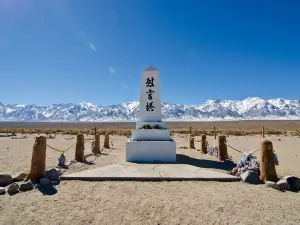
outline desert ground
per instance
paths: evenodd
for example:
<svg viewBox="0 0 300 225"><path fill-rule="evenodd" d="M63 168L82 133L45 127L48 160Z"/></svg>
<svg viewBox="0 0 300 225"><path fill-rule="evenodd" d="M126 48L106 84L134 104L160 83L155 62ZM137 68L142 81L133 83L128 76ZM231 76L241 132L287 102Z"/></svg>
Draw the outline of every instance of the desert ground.
<svg viewBox="0 0 300 225"><path fill-rule="evenodd" d="M76 181L62 181L56 188L58 192L54 195L44 195L36 189L28 192L21 192L12 196L6 194L0 197L0 224L300 224L300 193L278 191L263 185L252 185L241 182L214 182L194 181L168 182L163 180L159 182L110 181L98 182ZM16 134L20 137L26 135L28 139L12 139L8 137L0 137L0 172L4 172L14 175L29 171L33 145L36 134ZM299 136L271 135L265 135L272 142L280 163L276 168L278 176L293 175L300 177L300 140ZM196 150L188 148L188 135L183 133L174 133L173 137L177 145L177 161L226 173L233 167L218 162L214 156L200 154L200 137L196 136ZM117 163L125 162L125 144L128 138L125 136L111 135L111 149L103 149L103 154L97 157L92 155L87 158L90 164L78 163L73 163L65 173L71 173ZM260 135L232 136L227 137L228 144L244 152L254 151L259 148ZM65 135L57 134L55 139L47 139L47 145L63 150L76 142L76 135ZM60 153L47 147L47 168L55 168ZM234 162L240 161L241 153L228 149L229 154ZM67 161L74 160L75 146L66 152ZM216 146L218 141L212 136L208 136L209 145ZM91 143L87 140L85 146L85 154L91 153ZM105 137L101 135L101 145ZM85 136L86 140L93 135ZM259 156L259 151L254 155Z"/></svg>

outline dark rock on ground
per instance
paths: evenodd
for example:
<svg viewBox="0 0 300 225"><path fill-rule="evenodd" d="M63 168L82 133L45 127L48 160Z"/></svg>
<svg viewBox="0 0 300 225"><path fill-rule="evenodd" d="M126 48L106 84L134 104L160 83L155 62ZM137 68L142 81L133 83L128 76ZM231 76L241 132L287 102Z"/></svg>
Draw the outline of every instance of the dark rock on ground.
<svg viewBox="0 0 300 225"><path fill-rule="evenodd" d="M46 184L44 185L50 184L50 180L47 178L43 178L40 180L40 184Z"/></svg>
<svg viewBox="0 0 300 225"><path fill-rule="evenodd" d="M13 183L9 185L7 192L11 195L15 194L19 192L19 185L17 183Z"/></svg>
<svg viewBox="0 0 300 225"><path fill-rule="evenodd" d="M22 183L20 186L20 191L27 191L35 189L34 188L34 186L32 182L28 181L29 182Z"/></svg>
<svg viewBox="0 0 300 225"><path fill-rule="evenodd" d="M19 174L19 175L12 178L13 183L14 182L17 182L24 181L25 177L26 179L27 174L26 173L23 173Z"/></svg>
<svg viewBox="0 0 300 225"><path fill-rule="evenodd" d="M298 192L300 191L300 179L294 176L289 176L284 178L286 179L288 184L289 184L291 191Z"/></svg>
<svg viewBox="0 0 300 225"><path fill-rule="evenodd" d="M255 172L251 170L249 170L245 171L245 172L241 174L241 178L244 182L252 184L261 184L261 182L259 178L259 175Z"/></svg>
<svg viewBox="0 0 300 225"><path fill-rule="evenodd" d="M277 184L280 188L281 190L290 191L291 190L289 185L287 181L288 180L281 180L277 182Z"/></svg>
<svg viewBox="0 0 300 225"><path fill-rule="evenodd" d="M5 188L4 187L0 187L0 195L4 195L6 192Z"/></svg>
<svg viewBox="0 0 300 225"><path fill-rule="evenodd" d="M12 176L8 174L1 173L0 176L0 187L4 187L8 185L12 184L13 180L12 182Z"/></svg>

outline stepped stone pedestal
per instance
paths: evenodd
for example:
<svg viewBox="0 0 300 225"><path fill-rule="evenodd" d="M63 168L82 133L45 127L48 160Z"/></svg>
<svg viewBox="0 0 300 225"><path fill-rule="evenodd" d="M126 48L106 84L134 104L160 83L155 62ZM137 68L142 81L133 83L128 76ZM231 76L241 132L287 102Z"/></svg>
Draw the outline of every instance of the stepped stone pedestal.
<svg viewBox="0 0 300 225"><path fill-rule="evenodd" d="M132 131L132 137L126 144L126 161L131 162L176 162L176 144L170 137L170 131L162 121L161 105L161 101L159 93L159 88L158 71L154 67L150 66L142 71L142 77L140 103L140 118L136 125L136 129Z"/></svg>

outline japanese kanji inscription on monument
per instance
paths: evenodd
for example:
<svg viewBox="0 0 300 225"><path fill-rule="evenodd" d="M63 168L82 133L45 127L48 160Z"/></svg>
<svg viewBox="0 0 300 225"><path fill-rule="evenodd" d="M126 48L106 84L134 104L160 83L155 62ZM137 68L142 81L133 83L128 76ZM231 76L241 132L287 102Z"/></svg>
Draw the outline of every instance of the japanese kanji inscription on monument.
<svg viewBox="0 0 300 225"><path fill-rule="evenodd" d="M155 106L153 104L153 100L152 102L153 97L152 96L154 92L151 88L152 87L154 87L154 79L152 76L151 78L147 78L146 83L146 87L150 89L146 92L147 96L147 97L149 101L147 101L146 108L147 111L154 111Z"/></svg>
<svg viewBox="0 0 300 225"><path fill-rule="evenodd" d="M141 91L140 108L140 119L139 121L149 122L153 122L162 121L161 106L161 101L159 93L159 87L158 72L154 67L150 65L145 69L143 70L142 77L142 87Z"/></svg>

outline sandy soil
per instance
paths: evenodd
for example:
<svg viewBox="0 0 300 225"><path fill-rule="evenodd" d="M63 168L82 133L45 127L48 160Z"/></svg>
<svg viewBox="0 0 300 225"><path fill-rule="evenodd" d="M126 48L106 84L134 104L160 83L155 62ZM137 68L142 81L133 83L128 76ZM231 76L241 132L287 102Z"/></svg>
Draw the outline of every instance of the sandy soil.
<svg viewBox="0 0 300 225"><path fill-rule="evenodd" d="M262 185L250 185L240 182L227 183L194 181L188 182L98 182L63 181L57 187L57 194L45 196L37 190L17 194L13 196L5 195L0 197L0 224L300 224L300 193L280 192ZM16 174L29 171L34 136L28 135L28 139L20 139L0 138L0 171ZM276 168L279 176L292 175L300 176L300 138L296 137L270 136L279 159L279 166ZM113 149L104 149L104 154L97 158L93 156L88 157L87 161L93 161L93 165L78 163L72 164L65 174L111 164L124 162L125 156L125 143L127 138L123 136L112 136ZM203 155L198 151L179 147L188 146L186 135L174 135L177 145L177 152L179 161L201 167L209 168L226 173L229 167L220 165L213 156ZM259 146L260 136L236 137L232 136L227 139L229 144L244 152L256 150ZM65 140L66 136L57 135L56 139L52 140L48 139L46 144L61 149L65 149L75 143L75 139L71 140ZM48 148L47 153L47 168L55 167L60 153ZM236 163L240 158L241 154L230 149L229 154ZM74 156L75 146L66 153L67 160L72 160ZM216 146L216 140L212 137L208 137L209 145ZM89 141L86 145L86 154L91 152ZM200 148L199 137L196 137L196 148Z"/></svg>

